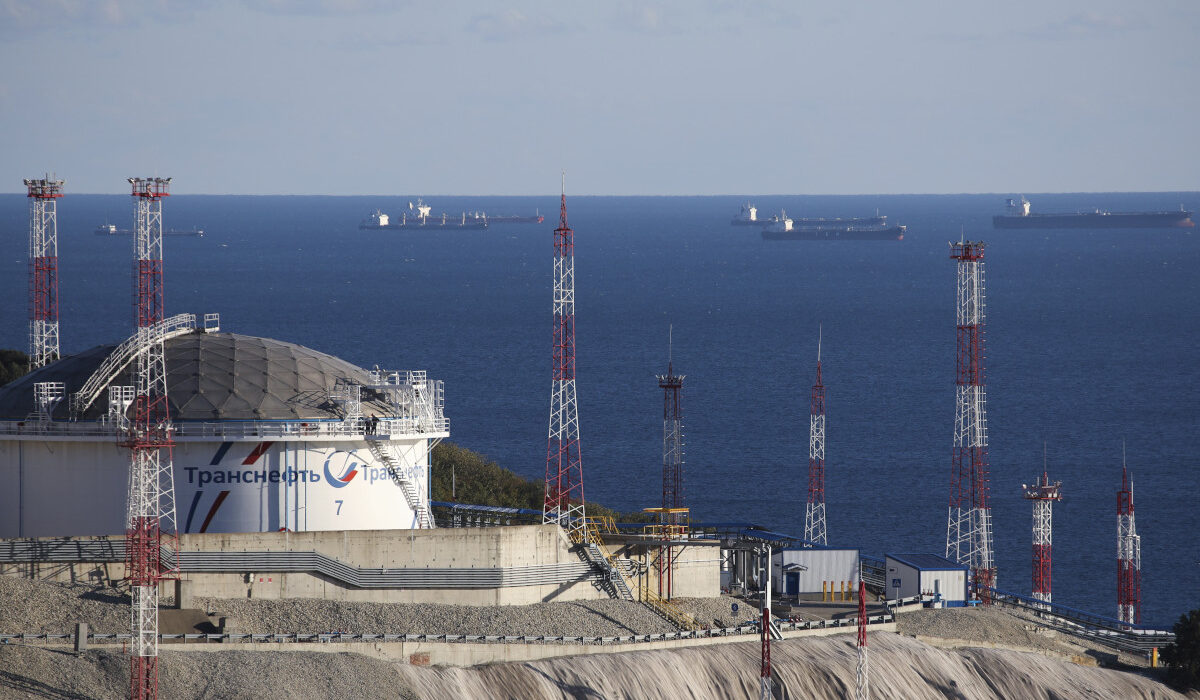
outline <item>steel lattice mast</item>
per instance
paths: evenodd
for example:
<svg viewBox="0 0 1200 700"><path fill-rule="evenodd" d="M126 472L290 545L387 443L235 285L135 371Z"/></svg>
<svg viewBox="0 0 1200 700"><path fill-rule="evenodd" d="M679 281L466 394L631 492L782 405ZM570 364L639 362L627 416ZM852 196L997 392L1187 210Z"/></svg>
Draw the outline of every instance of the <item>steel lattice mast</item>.
<svg viewBox="0 0 1200 700"><path fill-rule="evenodd" d="M1128 473L1127 467L1123 463L1122 478L1122 486L1117 497L1118 530L1117 569L1118 618L1123 622L1131 625L1140 624L1141 614L1140 538L1137 534L1135 522L1132 479Z"/></svg>
<svg viewBox="0 0 1200 700"><path fill-rule="evenodd" d="M957 262L957 300L956 411L952 470L947 533L946 558L969 566L978 597L986 603L990 601L990 589L996 585L996 571L993 555L989 485L984 360L985 290L983 261L985 244L981 242L951 242L951 258Z"/></svg>
<svg viewBox="0 0 1200 700"><path fill-rule="evenodd" d="M668 374L656 376L660 386L664 392L663 435L663 481L662 508L660 519L666 539L675 539L674 526L680 525L680 514L671 510L684 508L683 477L683 441L680 397L684 375L674 375L672 354L669 350ZM659 566L659 596L670 598L673 590L672 547L660 547ZM669 330L669 348L671 343ZM664 589L664 575L666 580Z"/></svg>
<svg viewBox="0 0 1200 700"><path fill-rule="evenodd" d="M568 226L565 198L565 179L564 175L559 226L554 231L554 321L553 376L549 425L543 523L556 523L567 529L575 540L586 539L585 514L578 411L575 381L574 252L573 230Z"/></svg>
<svg viewBox="0 0 1200 700"><path fill-rule="evenodd" d="M769 606L763 606L760 629L761 643L760 678L760 700L771 700L773 692L773 685L770 652L771 641L770 630L770 613ZM768 555L767 567L771 566Z"/></svg>
<svg viewBox="0 0 1200 700"><path fill-rule="evenodd" d="M858 632L857 644L858 650L858 655L856 673L856 700L869 700L869 683L867 637L866 596L865 582L860 578L860 582L858 595L859 599Z"/></svg>
<svg viewBox="0 0 1200 700"><path fill-rule="evenodd" d="M163 339L160 322L164 319L161 200L168 195L169 178L129 178L135 203L135 321L140 350L136 360L136 389L134 415L125 443L131 450L126 550L127 572L131 587L132 625L131 660L131 699L157 698L158 614L158 585L175 566L177 548L172 459L172 438L167 399L167 381Z"/></svg>
<svg viewBox="0 0 1200 700"><path fill-rule="evenodd" d="M57 231L56 200L62 197L64 181L46 176L40 179L25 179L30 205L29 236L29 314L30 318L29 363L30 371L55 361L60 357L59 334Z"/></svg>
<svg viewBox="0 0 1200 700"><path fill-rule="evenodd" d="M1052 602L1052 503L1061 500L1061 482L1050 483L1045 468L1042 477L1032 485L1022 485L1024 499L1033 501L1032 544L1032 596L1048 605Z"/></svg>
<svg viewBox="0 0 1200 700"><path fill-rule="evenodd" d="M827 545L827 534L825 512L825 389L822 383L819 339L816 379L811 392L808 491L808 498L806 512L804 539L814 544Z"/></svg>

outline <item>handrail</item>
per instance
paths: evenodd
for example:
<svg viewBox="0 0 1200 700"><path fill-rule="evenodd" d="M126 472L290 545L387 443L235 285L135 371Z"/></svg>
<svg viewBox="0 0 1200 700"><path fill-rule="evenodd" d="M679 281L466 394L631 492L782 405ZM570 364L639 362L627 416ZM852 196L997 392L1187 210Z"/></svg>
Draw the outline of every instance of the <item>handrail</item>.
<svg viewBox="0 0 1200 700"><path fill-rule="evenodd" d="M579 540L583 540L586 532L586 541L576 541L586 547L589 542L597 547L608 564L610 572L615 571L629 591L635 588L623 567L618 564L615 557L603 542L600 531L617 532L612 517L585 517L584 528L576 530L581 534L574 536ZM670 601L660 597L649 589L648 581L644 580L638 588L642 602L672 623L685 630L697 630L699 626L695 618Z"/></svg>
<svg viewBox="0 0 1200 700"><path fill-rule="evenodd" d="M172 436L177 439L208 438L235 439L273 438L277 439L298 438L308 439L374 436L385 438L412 437L438 438L449 432L449 418L443 418L433 421L416 417L382 418L369 431L364 424L347 424L341 420L296 419L282 420L240 420L206 421L172 420ZM0 421L0 435L35 435L40 438L60 436L65 437L112 436L116 430L111 424L100 421L54 421L47 423L26 420L18 421Z"/></svg>
<svg viewBox="0 0 1200 700"><path fill-rule="evenodd" d="M194 331L196 327L196 314L178 314L157 323L145 329L140 329L118 346L93 373L78 392L71 397L72 416L79 417L92 405L105 386L112 382L125 367L152 342L168 339Z"/></svg>
<svg viewBox="0 0 1200 700"><path fill-rule="evenodd" d="M1171 643L1175 638L1174 633L1164 630L1155 630L1139 625L1132 625L1113 618L1043 601L1016 593L990 588L989 592L993 601L1029 610L1036 613L1057 629L1072 635L1096 641L1112 647L1129 651L1145 651Z"/></svg>
<svg viewBox="0 0 1200 700"><path fill-rule="evenodd" d="M680 640L758 635L758 624L746 624L733 627L707 628L672 632L615 636L428 634L396 633L301 632L295 633L227 633L159 634L159 640L262 643L369 643L392 642L512 644L556 644L620 645ZM779 622L779 626L786 631L814 630L840 628L849 633L857 627L857 618L829 619L800 622ZM0 633L0 645L38 641L69 643L75 640L75 633ZM132 639L129 633L105 633L89 632L87 638L90 643L121 643ZM895 623L894 615L884 614L867 617L867 626Z"/></svg>

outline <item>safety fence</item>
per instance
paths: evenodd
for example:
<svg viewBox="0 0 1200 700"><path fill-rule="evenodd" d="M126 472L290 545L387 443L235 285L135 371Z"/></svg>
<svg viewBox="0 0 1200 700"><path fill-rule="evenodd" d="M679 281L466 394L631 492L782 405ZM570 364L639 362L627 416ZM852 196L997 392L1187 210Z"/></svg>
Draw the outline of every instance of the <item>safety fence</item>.
<svg viewBox="0 0 1200 700"><path fill-rule="evenodd" d="M492 635L444 634L398 634L324 633L264 633L159 634L160 641L215 643L371 643L394 642L435 643L531 644L576 644L587 645L634 644L666 641L759 635L759 624L755 623L736 626L638 635L612 636ZM845 629L849 632L857 629L858 621L858 617L828 620L794 621L775 620L782 631ZM73 633L22 633L18 634L0 634L0 644L71 643L76 639ZM123 643L132 639L130 634L88 633L87 638L90 643L101 644ZM868 626L895 622L894 616L890 612L866 617Z"/></svg>

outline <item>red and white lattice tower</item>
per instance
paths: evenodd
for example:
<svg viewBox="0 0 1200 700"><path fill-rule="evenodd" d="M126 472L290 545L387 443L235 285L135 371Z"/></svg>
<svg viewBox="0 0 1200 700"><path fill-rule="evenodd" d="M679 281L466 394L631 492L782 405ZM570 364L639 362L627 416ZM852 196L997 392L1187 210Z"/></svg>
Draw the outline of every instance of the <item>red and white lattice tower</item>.
<svg viewBox="0 0 1200 700"><path fill-rule="evenodd" d="M808 491L804 536L804 539L813 544L827 545L827 538L825 508L825 389L822 383L819 340L816 379L811 394Z"/></svg>
<svg viewBox="0 0 1200 700"><path fill-rule="evenodd" d="M48 175L40 179L25 179L30 205L29 238L29 314L30 318L29 367L31 371L56 360L60 357L57 264L57 232L56 199L61 198L64 182Z"/></svg>
<svg viewBox="0 0 1200 700"><path fill-rule="evenodd" d="M1033 503L1032 539L1032 596L1046 604L1052 603L1052 503L1061 500L1061 482L1050 483L1045 470L1042 477L1032 485L1022 485L1023 497Z"/></svg>
<svg viewBox="0 0 1200 700"><path fill-rule="evenodd" d="M761 636L760 690L760 700L771 700L773 691L770 650L771 643L770 626L770 611L769 606L765 606L762 611L760 632ZM768 557L767 567L772 566Z"/></svg>
<svg viewBox="0 0 1200 700"><path fill-rule="evenodd" d="M1123 622L1131 625L1140 624L1141 614L1140 538L1137 534L1134 514L1133 485L1126 466L1123 463L1122 486L1117 498L1118 529L1117 570L1118 618Z"/></svg>
<svg viewBox="0 0 1200 700"><path fill-rule="evenodd" d="M990 589L996 585L996 568L994 562L989 487L984 360L985 291L983 261L985 244L981 242L951 242L951 258L957 262L957 295L956 410L952 470L947 533L946 558L968 566L980 601L991 602Z"/></svg>
<svg viewBox="0 0 1200 700"><path fill-rule="evenodd" d="M865 583L860 577L860 582L858 594L859 599L858 630L857 646L858 650L858 656L856 674L856 700L869 700L868 659L867 642L866 592Z"/></svg>
<svg viewBox="0 0 1200 700"><path fill-rule="evenodd" d="M677 529L681 524L681 513L677 510L684 508L683 475L683 441L680 397L684 375L674 375L673 362L669 351L668 373L656 377L664 393L663 436L663 477L662 510L660 518L666 540L675 539L678 534ZM659 596L670 598L673 591L673 556L672 547L660 547L659 566Z"/></svg>
<svg viewBox="0 0 1200 700"><path fill-rule="evenodd" d="M162 323L164 315L161 200L168 195L169 178L129 178L135 203L135 319L139 350L136 361L136 389L133 419L125 443L131 449L126 548L127 574L131 587L132 625L131 660L131 699L157 698L158 679L158 591L160 582L174 569L177 549L172 457L173 442L167 402L167 382Z"/></svg>
<svg viewBox="0 0 1200 700"><path fill-rule="evenodd" d="M580 445L580 435L575 380L576 361L574 301L575 297L574 252L573 231L568 225L565 198L565 179L564 175L559 225L554 231L554 319L553 376L549 425L543 523L556 523L565 528L576 541L587 540Z"/></svg>

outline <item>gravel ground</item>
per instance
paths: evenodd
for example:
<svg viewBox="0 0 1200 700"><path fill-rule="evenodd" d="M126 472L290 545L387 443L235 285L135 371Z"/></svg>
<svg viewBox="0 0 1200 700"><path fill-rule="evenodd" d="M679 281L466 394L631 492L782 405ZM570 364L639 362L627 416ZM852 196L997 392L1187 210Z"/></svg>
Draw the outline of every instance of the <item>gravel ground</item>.
<svg viewBox="0 0 1200 700"><path fill-rule="evenodd" d="M1147 666L1148 662L1143 655L1123 652L1062 633L1042 625L1029 613L1015 609L999 607L959 608L927 609L899 615L896 630L901 634L989 643L1069 655L1087 655L1109 662L1115 657L1122 663L1131 666Z"/></svg>
<svg viewBox="0 0 1200 700"><path fill-rule="evenodd" d="M413 700L418 697L397 674L393 664L357 654L341 653L224 651L217 653L174 652L162 649L159 659L159 694L166 698L227 698L248 700L266 698L369 698L392 697ZM127 655L111 651L90 651L81 655L35 647L1 646L0 651L0 699L39 697L61 699L120 699L129 697L129 663Z"/></svg>
<svg viewBox="0 0 1200 700"><path fill-rule="evenodd" d="M52 583L4 576L0 576L0 633L38 632L64 633L73 631L76 622L86 622L92 632L109 633L128 632L131 622L128 596L114 589L81 584Z"/></svg>
<svg viewBox="0 0 1200 700"><path fill-rule="evenodd" d="M164 697L197 698L321 697L372 698L383 694L398 697L466 697L443 686L447 679L494 690L488 669L504 668L523 689L538 678L552 679L564 697L581 697L565 689L598 688L618 678L627 688L613 697L632 697L647 690L642 675L623 677L628 655L585 662L603 666L594 674L574 673L584 662L577 659L549 660L532 664L486 665L470 669L419 669L349 653L221 651L217 653L175 652L164 646L160 658L160 689ZM199 600L196 604L234 618L240 632L316 631L573 635L610 636L670 631L671 626L640 604L608 600L501 607L352 603L312 600ZM998 678L1017 661L1035 667L1066 663L999 650L956 649L947 654L904 638L908 635L992 643L1074 656L1089 654L1106 661L1112 652L1102 646L1090 651L1081 641L1041 628L1033 618L1016 611L994 608L926 610L902 615L897 626L901 636L887 635L873 641L872 669L910 684L911 698L943 692L922 674L904 676L917 661L938 658L952 682L965 683L983 670L983 678ZM93 650L79 656L63 650L0 644L0 700L33 696L60 698L127 698L128 660L119 651ZM97 632L124 632L128 624L128 598L111 589L0 577L0 632L69 632L76 621L86 621ZM757 666L757 642L703 651L664 652L664 667L674 667L683 654L707 654L713 658L688 667L686 681L712 676L714 687L725 690L695 697L740 697L723 669L735 647L747 646L748 668ZM728 597L678 600L674 602L709 626L726 626L756 618L759 611L750 603ZM852 643L836 637L788 641L805 657L819 650L837 657L837 664L852 670ZM1035 678L1031 687L1057 688L1051 697L1100 697L1079 682L1113 682L1084 674L1071 683ZM808 688L813 679L803 673L793 679L802 695L834 698L844 683ZM1177 697L1160 686L1130 688L1127 697ZM1109 678L1141 684L1137 677L1126 674ZM526 667L534 667L534 677L518 678ZM480 693L479 697L515 697L509 694ZM1141 660L1122 655L1122 662L1136 664ZM730 609L733 602L740 603L736 617ZM1012 690L1025 681L1014 676ZM1113 673L1092 668L1089 673ZM1032 670L1015 675L1032 677Z"/></svg>
<svg viewBox="0 0 1200 700"><path fill-rule="evenodd" d="M676 628L643 605L625 601L609 600L545 603L522 606L481 607L438 604L397 604L304 600L196 599L196 604L233 619L237 632L322 632L444 634L613 636L671 632ZM677 604L709 626L722 626L735 621L730 611L732 599L680 599ZM752 610L737 621L754 618ZM742 605L739 614L750 606Z"/></svg>

